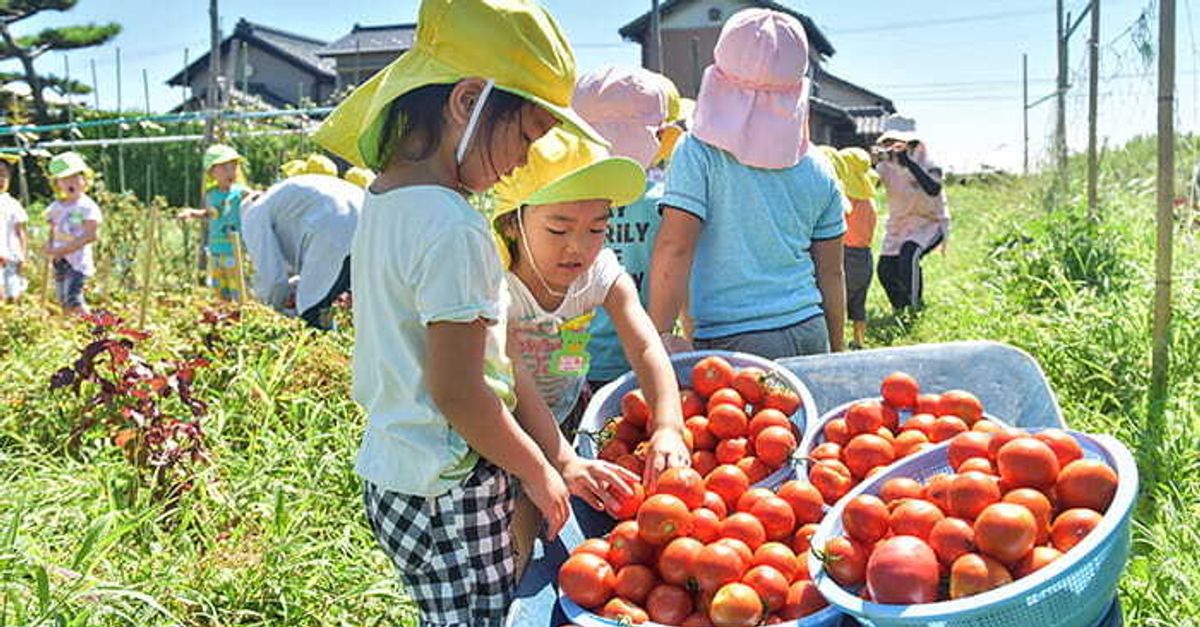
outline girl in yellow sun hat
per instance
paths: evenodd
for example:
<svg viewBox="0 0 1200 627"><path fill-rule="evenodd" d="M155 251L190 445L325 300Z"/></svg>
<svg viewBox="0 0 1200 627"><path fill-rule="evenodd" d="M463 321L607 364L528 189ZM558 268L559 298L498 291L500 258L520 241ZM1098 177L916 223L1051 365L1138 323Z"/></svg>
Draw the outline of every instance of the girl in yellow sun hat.
<svg viewBox="0 0 1200 627"><path fill-rule="evenodd" d="M419 9L414 47L355 90L324 122L313 137L321 146L352 164L379 172L366 194L351 250L354 324L353 393L368 415L355 470L363 479L367 518L421 612L420 624L502 626L513 595L516 567L510 531L518 485L546 518L549 538L555 537L569 515L569 492L596 506L630 494L634 475L612 464L579 458L557 427L531 378L507 358L504 271L487 221L463 196L486 191L526 160L530 144L558 123L594 135L569 107L576 74L573 54L555 20L530 0L423 0Z"/></svg>
<svg viewBox="0 0 1200 627"><path fill-rule="evenodd" d="M246 184L242 167L245 160L231 145L215 144L205 150L202 161L205 178L205 209L184 209L177 216L182 219L190 219L208 217L208 237L206 250L208 257L209 283L222 300L234 302L240 299L240 283L235 252L230 234L241 230L241 205L256 196Z"/></svg>

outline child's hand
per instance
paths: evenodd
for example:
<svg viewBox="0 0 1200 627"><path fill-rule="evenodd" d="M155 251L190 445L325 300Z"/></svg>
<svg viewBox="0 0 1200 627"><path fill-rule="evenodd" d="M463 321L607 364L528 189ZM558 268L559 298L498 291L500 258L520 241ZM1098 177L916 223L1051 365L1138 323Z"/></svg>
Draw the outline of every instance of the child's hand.
<svg viewBox="0 0 1200 627"><path fill-rule="evenodd" d="M547 524L547 540L554 540L557 535L566 522L570 514L569 493L563 478L548 464L544 464L541 476L536 480L522 482L525 493L541 513Z"/></svg>
<svg viewBox="0 0 1200 627"><path fill-rule="evenodd" d="M668 353L674 353L689 352L694 350L692 343L686 339L672 333L663 333L660 337Z"/></svg>
<svg viewBox="0 0 1200 627"><path fill-rule="evenodd" d="M42 251L43 255L51 259L57 259L60 255L56 254L57 248L50 243L48 243L43 246Z"/></svg>
<svg viewBox="0 0 1200 627"><path fill-rule="evenodd" d="M676 429L665 428L656 430L650 439L644 473L644 485L653 486L660 474L670 468L690 466L691 457L681 434Z"/></svg>
<svg viewBox="0 0 1200 627"><path fill-rule="evenodd" d="M614 496L628 497L633 494L631 484L639 481L638 477L627 469L605 461L586 459L577 456L563 467L562 474L571 493L582 499L598 511L603 511L608 508L616 509L618 503Z"/></svg>

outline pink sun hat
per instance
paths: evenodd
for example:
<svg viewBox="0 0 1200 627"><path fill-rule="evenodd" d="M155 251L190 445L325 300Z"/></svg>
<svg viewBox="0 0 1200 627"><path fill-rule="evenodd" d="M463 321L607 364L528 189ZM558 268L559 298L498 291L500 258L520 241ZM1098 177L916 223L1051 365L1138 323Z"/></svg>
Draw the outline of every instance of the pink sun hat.
<svg viewBox="0 0 1200 627"><path fill-rule="evenodd" d="M698 97L692 132L696 138L731 153L739 162L752 167L778 169L791 167L799 163L808 150L808 104L811 81L806 77L809 62L807 38L802 24L790 15L766 9L755 8L736 12L724 25L714 51L714 64L705 69Z"/></svg>
<svg viewBox="0 0 1200 627"><path fill-rule="evenodd" d="M660 147L657 131L666 121L668 102L667 88L661 76L639 67L607 66L584 75L578 80L572 103L574 110L603 137L610 143L612 155L631 158L646 168L650 166Z"/></svg>

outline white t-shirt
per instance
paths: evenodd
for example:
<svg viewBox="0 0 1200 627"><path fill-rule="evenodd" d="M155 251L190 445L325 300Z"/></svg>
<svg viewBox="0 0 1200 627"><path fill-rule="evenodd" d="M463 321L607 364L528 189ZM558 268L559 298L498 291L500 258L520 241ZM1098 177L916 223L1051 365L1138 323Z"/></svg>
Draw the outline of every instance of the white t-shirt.
<svg viewBox="0 0 1200 627"><path fill-rule="evenodd" d="M0 236L0 258L10 262L23 262L21 243L17 232L19 225L25 224L28 220L27 213L17 200L6 192L0 194Z"/></svg>
<svg viewBox="0 0 1200 627"><path fill-rule="evenodd" d="M567 418L578 399L585 383L590 361L587 345L591 337L589 327L596 310L603 305L612 286L625 272L613 251L607 248L602 250L589 269L572 284L558 309L552 313L543 310L525 284L511 271L506 277L512 299L508 312L510 337L527 370L533 375L539 392L560 423Z"/></svg>
<svg viewBox="0 0 1200 627"><path fill-rule="evenodd" d="M89 197L83 194L77 202L55 201L47 209L47 218L53 228L53 242L57 249L83 236L85 221L95 221L98 225L102 220L100 207ZM93 244L89 244L69 254L65 258L74 269L89 277L96 272L93 257Z"/></svg>
<svg viewBox="0 0 1200 627"><path fill-rule="evenodd" d="M505 355L507 292L504 288L504 272L486 219L453 190L436 186L412 186L377 194L367 192L351 250L355 341L353 360L353 398L365 408L368 420L355 468L360 476L383 488L405 494L433 497L444 493L467 479L479 457L450 426L433 401L424 382L427 325L436 322L469 323L481 319L490 321L484 368L486 382L506 406L514 409L516 398L511 364Z"/></svg>

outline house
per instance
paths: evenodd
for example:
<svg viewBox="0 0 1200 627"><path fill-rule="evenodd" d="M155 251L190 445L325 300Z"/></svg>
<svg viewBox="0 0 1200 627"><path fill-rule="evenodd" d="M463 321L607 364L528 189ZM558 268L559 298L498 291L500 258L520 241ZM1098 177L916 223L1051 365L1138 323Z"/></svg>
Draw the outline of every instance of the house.
<svg viewBox="0 0 1200 627"><path fill-rule="evenodd" d="M340 92L343 88L356 86L370 77L412 47L415 38L416 23L364 26L356 23L351 32L318 51L317 56L334 63L336 75L336 91Z"/></svg>
<svg viewBox="0 0 1200 627"><path fill-rule="evenodd" d="M225 95L244 101L257 100L270 107L279 108L326 102L334 92L337 78L333 61L318 56L317 52L326 47L326 42L240 19L231 35L222 40L220 46L221 75L225 82ZM176 110L196 110L204 107L209 86L209 54L205 53L167 81L170 86L188 86L191 97Z"/></svg>
<svg viewBox="0 0 1200 627"><path fill-rule="evenodd" d="M883 119L897 111L890 99L829 73L821 65L836 52L832 44L810 17L780 3L766 0L664 0L660 5L660 26L662 46L663 73L673 80L683 96L693 97L697 94L704 69L713 62L713 51L723 25L729 16L744 8L763 7L792 15L803 24L810 44L810 65L814 70L810 109L810 138L817 143L837 146L870 145L882 132ZM621 38L641 44L643 67L654 67L647 40L650 30L650 16L648 12L619 29Z"/></svg>

